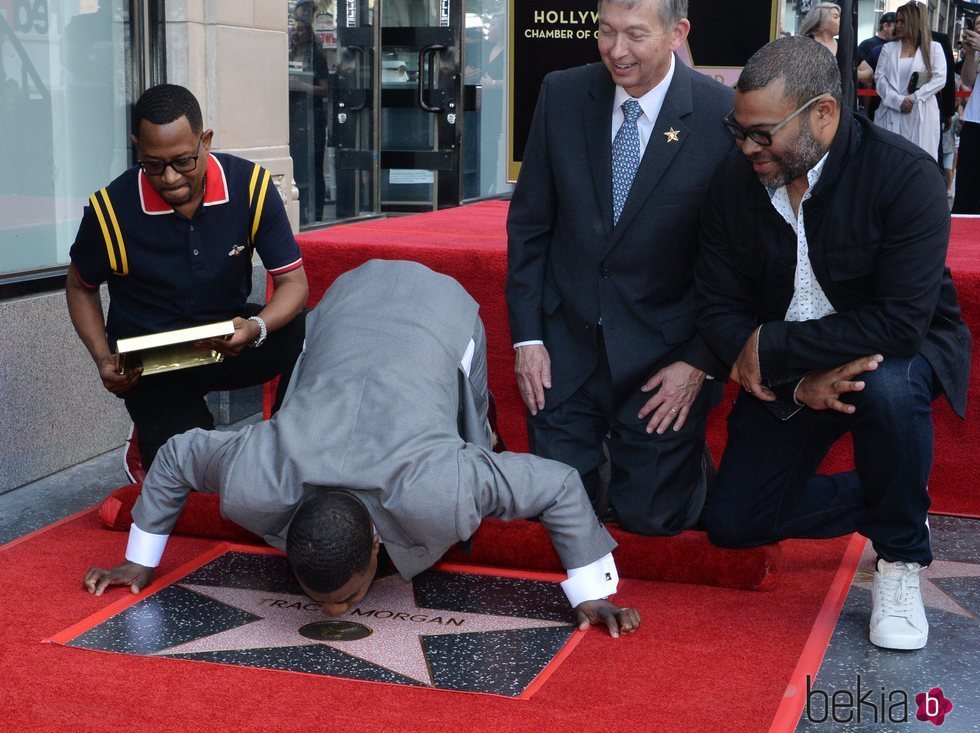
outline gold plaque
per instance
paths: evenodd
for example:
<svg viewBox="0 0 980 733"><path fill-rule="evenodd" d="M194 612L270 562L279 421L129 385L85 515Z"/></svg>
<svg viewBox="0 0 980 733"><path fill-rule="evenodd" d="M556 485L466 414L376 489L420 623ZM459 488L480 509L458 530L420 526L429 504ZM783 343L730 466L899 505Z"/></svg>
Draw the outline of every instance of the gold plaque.
<svg viewBox="0 0 980 733"><path fill-rule="evenodd" d="M224 358L221 353L197 344L198 341L213 338L226 338L234 334L234 325L231 320L137 337L121 339L117 342L117 350L119 354L120 374L143 365L143 376L152 374L221 362Z"/></svg>

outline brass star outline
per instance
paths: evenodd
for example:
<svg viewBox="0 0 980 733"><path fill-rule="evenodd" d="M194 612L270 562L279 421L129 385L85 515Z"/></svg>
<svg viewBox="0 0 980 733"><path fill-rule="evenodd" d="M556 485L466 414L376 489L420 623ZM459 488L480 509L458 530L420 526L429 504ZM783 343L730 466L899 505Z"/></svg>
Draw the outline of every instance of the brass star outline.
<svg viewBox="0 0 980 733"><path fill-rule="evenodd" d="M668 143L675 142L679 142L679 135L680 131L676 130L671 127L668 131L663 133Z"/></svg>

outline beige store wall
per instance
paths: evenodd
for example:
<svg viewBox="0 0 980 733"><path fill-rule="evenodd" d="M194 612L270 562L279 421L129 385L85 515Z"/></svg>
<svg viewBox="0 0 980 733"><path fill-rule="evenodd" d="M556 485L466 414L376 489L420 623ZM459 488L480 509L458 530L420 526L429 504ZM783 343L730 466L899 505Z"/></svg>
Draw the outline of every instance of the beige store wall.
<svg viewBox="0 0 980 733"><path fill-rule="evenodd" d="M292 184L292 163L289 152L287 57L288 53L287 0L168 0L166 4L167 81L187 86L201 101L206 126L215 131L214 148L259 162L270 170L284 198L294 230L298 230L298 192Z"/></svg>

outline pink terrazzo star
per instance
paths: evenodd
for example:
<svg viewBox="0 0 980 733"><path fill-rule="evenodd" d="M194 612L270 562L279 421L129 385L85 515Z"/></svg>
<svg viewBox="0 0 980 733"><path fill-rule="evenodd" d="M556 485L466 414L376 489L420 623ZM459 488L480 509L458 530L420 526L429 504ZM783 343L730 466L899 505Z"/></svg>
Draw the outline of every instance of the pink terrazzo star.
<svg viewBox="0 0 980 733"><path fill-rule="evenodd" d="M156 655L166 655L322 644L380 666L429 686L433 685L420 640L420 636L567 626L567 623L498 615L424 608L416 604L411 583L396 576L376 580L368 594L358 606L337 619L367 626L373 631L368 637L354 640L312 640L300 634L299 629L305 625L327 619L318 604L306 596L253 590L182 584L187 589L260 617L260 620L190 642L158 651Z"/></svg>

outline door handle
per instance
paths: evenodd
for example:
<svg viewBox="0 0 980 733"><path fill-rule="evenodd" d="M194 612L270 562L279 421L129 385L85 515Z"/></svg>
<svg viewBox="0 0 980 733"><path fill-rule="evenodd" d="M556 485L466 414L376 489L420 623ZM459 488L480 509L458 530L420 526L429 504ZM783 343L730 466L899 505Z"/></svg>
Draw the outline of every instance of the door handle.
<svg viewBox="0 0 980 733"><path fill-rule="evenodd" d="M360 72L365 61L364 54L364 48L357 46L351 46L347 48L352 54L359 56L359 62L355 67L357 70L357 75L360 76ZM364 89L359 89L361 92L361 100L359 104L349 106L348 110L352 112L355 111L360 111L366 107L368 100L368 95L364 93Z"/></svg>
<svg viewBox="0 0 980 733"><path fill-rule="evenodd" d="M417 96L417 100L420 108L426 112L435 113L441 113L444 108L437 106L431 106L426 103L424 97L425 86L424 79L424 64L426 55L433 57L440 51L445 51L448 47L444 45L435 44L422 47L419 52L418 57ZM430 60L430 73L432 69L432 63Z"/></svg>

